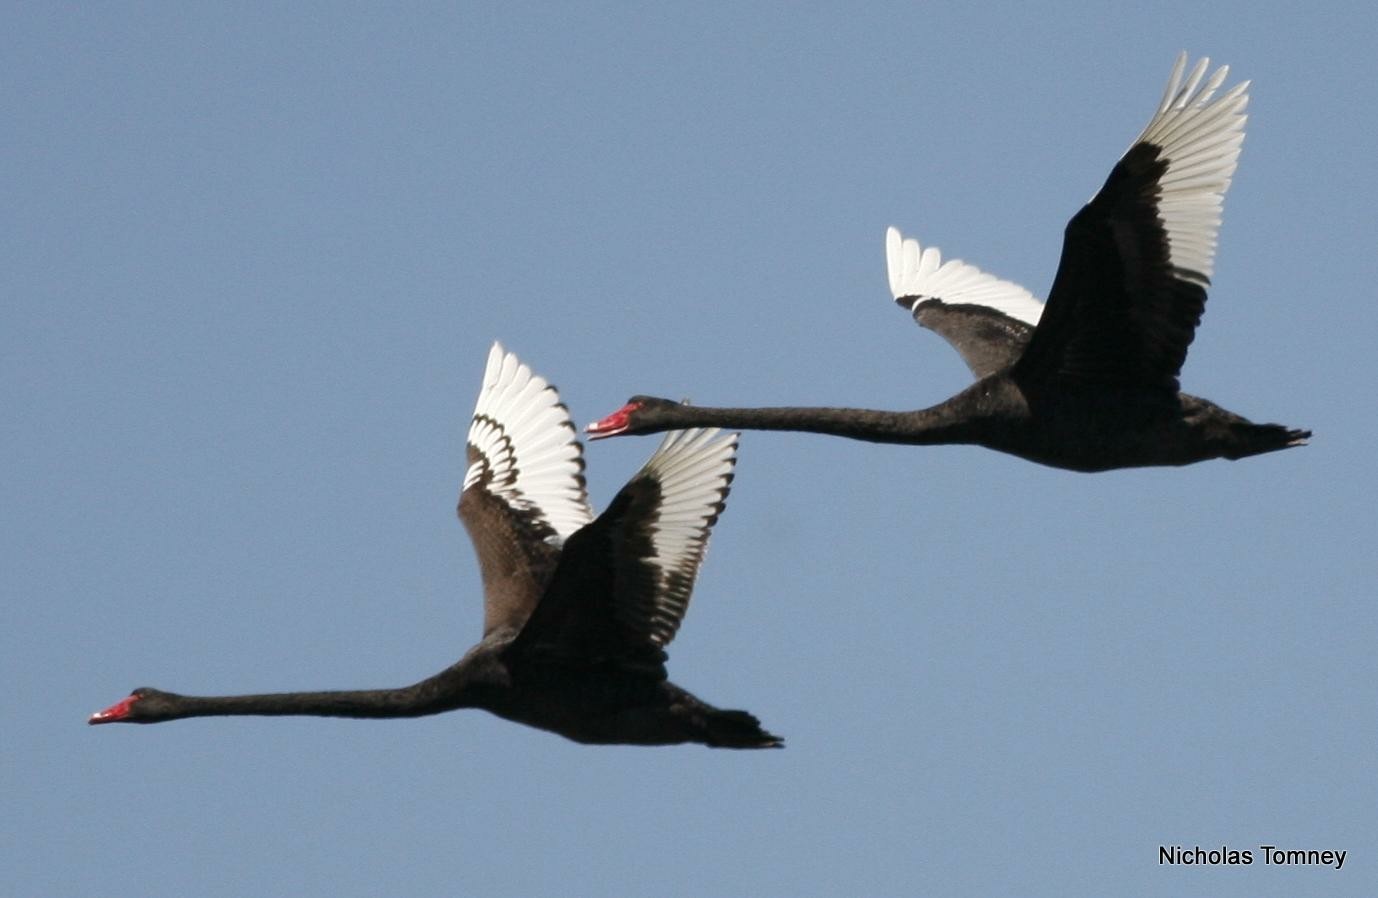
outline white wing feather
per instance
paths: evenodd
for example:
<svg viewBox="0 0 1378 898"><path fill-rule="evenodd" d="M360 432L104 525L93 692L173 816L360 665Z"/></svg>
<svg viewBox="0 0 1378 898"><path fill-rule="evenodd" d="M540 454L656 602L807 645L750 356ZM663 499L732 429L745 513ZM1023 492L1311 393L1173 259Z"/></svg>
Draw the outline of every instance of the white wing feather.
<svg viewBox="0 0 1378 898"><path fill-rule="evenodd" d="M490 351L482 385L469 430L468 442L480 456L468 467L463 484L464 491L479 484L518 512L546 522L562 541L593 519L582 476L582 452L573 423L555 388L495 341Z"/></svg>
<svg viewBox="0 0 1378 898"><path fill-rule="evenodd" d="M943 262L940 251L935 247L922 248L915 238L905 238L897 228L889 227L886 234L887 268L891 292L896 300L912 298L910 309L923 300L936 299L948 304L968 304L986 307L1031 325L1037 325L1044 306L1025 288L987 273L970 264L954 259Z"/></svg>
<svg viewBox="0 0 1378 898"><path fill-rule="evenodd" d="M1169 166L1160 180L1156 207L1168 236L1170 264L1179 271L1177 277L1206 286L1211 278L1224 197L1238 163L1245 133L1248 81L1237 84L1217 99L1211 100L1228 75L1228 66L1221 66L1205 79L1209 58L1201 58L1184 78L1188 58L1185 52L1178 55L1161 103L1135 144L1148 143L1159 147Z"/></svg>
<svg viewBox="0 0 1378 898"><path fill-rule="evenodd" d="M657 570L655 620L650 622L654 641L663 646L671 640L687 608L695 579L704 558L711 528L723 506L731 481L739 435L734 432L718 439L718 429L692 429L669 432L636 477L652 477L659 482L661 499L651 535L653 554L648 560Z"/></svg>

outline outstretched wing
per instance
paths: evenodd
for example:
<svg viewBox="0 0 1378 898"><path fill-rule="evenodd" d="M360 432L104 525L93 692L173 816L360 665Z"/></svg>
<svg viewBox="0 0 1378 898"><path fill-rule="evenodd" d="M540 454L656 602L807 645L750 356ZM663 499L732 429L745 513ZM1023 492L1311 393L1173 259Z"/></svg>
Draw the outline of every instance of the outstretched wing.
<svg viewBox="0 0 1378 898"><path fill-rule="evenodd" d="M467 439L468 466L457 509L478 555L485 592L485 634L501 626L520 627L527 619L548 584L559 557L561 544L592 519L584 482L582 452L572 421L555 388L495 342L491 349Z"/></svg>
<svg viewBox="0 0 1378 898"><path fill-rule="evenodd" d="M518 639L519 650L552 654L572 663L597 664L609 661L663 670L664 648L673 639L686 612L711 529L723 509L733 474L738 434L719 437L717 429L670 431L654 454L595 521L569 538L549 589Z"/></svg>
<svg viewBox="0 0 1378 898"><path fill-rule="evenodd" d="M897 228L889 227L886 236L887 267L891 292L898 304L910 310L917 322L944 337L959 353L977 379L1009 367L1021 356L1044 307L1030 292L1016 284L998 278L959 260L943 262L937 247L922 248L914 238L904 238Z"/></svg>
<svg viewBox="0 0 1378 898"><path fill-rule="evenodd" d="M1184 78L1187 56L1180 55L1161 104L1142 134L1115 166L1100 192L1067 224L1061 261L1042 318L1013 373L1026 382L1058 378L1162 390L1176 396L1180 369L1201 316L1212 271L1223 198L1236 167L1244 135L1247 81L1212 99L1229 71L1223 66L1206 78L1208 60L1202 58Z"/></svg>

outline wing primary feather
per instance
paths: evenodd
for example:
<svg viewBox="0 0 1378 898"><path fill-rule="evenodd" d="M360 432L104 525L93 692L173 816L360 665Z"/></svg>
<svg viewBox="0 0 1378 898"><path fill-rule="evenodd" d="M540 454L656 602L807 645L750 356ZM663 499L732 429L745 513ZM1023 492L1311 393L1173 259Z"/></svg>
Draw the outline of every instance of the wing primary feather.
<svg viewBox="0 0 1378 898"><path fill-rule="evenodd" d="M650 595L629 593L619 600L618 613L629 629L645 633L653 644L663 647L672 640L686 611L697 574L705 555L710 531L724 507L735 464L739 435L734 433L721 437L717 428L671 431L632 481L648 480L656 484L656 506L645 520L633 522L649 535L650 554L634 564L650 566Z"/></svg>
<svg viewBox="0 0 1378 898"><path fill-rule="evenodd" d="M490 350L481 391L472 417L468 440L471 461L464 480L463 491L480 485L515 513L530 518L534 524L548 526L561 541L592 520L583 474L582 450L567 409L561 402L557 390L495 341Z"/></svg>

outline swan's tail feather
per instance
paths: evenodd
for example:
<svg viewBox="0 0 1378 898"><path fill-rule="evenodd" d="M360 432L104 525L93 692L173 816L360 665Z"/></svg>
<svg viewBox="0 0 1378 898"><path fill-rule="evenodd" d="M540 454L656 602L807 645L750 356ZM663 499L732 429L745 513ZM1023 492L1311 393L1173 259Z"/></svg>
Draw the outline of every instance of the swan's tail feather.
<svg viewBox="0 0 1378 898"><path fill-rule="evenodd" d="M1295 429L1276 424L1249 424L1234 427L1234 444L1225 455L1230 461L1270 452L1306 445L1312 434L1311 430Z"/></svg>
<svg viewBox="0 0 1378 898"><path fill-rule="evenodd" d="M755 716L743 710L724 710L710 709L704 716L703 738L706 745L717 748L753 749L762 748L784 748L784 739L764 730Z"/></svg>

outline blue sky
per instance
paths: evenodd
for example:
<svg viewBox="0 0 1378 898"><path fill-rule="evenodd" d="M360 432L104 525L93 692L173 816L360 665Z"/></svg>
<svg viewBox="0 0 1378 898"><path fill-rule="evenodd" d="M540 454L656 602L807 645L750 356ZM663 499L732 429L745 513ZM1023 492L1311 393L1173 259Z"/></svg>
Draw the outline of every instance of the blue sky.
<svg viewBox="0 0 1378 898"><path fill-rule="evenodd" d="M1378 888L1375 663L1372 351L1375 179L1374 12L1366 5L1161 4L1139 10L920 3L679 7L280 4L13 5L0 38L0 179L9 212L0 251L0 323L4 709L0 866L14 895L913 894L1370 895ZM497 338L555 383L581 424L643 391L715 404L931 405L964 386L969 374L954 352L889 301L883 235L887 224L1044 295L1066 223L1149 118L1179 49L1210 56L1255 83L1243 158L1226 206L1212 298L1183 373L1183 387L1254 419L1315 429L1311 447L1233 463L1079 476L970 447L882 447L806 435L746 434L733 491L670 662L673 679L716 705L749 709L789 742L780 753L583 747L473 711L414 721L198 720L151 727L86 727L85 717L141 684L206 694L404 685L449 665L479 636L478 569L452 509L464 468L463 440L488 345ZM1158 846L1263 846L1348 850L1344 869L1161 867ZM654 439L623 439L588 448L590 490L600 508L653 450Z"/></svg>

